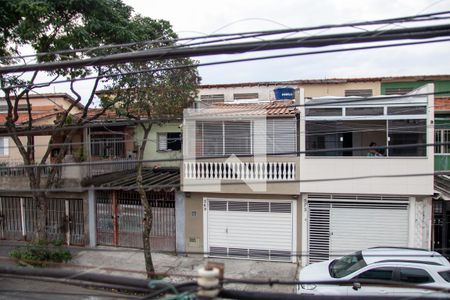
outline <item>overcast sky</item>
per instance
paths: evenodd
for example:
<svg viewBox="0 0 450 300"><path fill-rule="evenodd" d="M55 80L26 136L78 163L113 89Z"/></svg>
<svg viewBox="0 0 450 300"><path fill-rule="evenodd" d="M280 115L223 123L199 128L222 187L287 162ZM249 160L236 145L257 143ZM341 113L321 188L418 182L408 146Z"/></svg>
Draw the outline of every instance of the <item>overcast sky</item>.
<svg viewBox="0 0 450 300"><path fill-rule="evenodd" d="M138 0L125 0L124 2L133 7L136 12L148 17L169 20L174 29L181 37L194 36L200 34L223 33L299 27L381 19L440 11L450 10L450 0L343 0L339 1L327 0L194 0L187 1L179 0L152 1ZM318 79L334 77L358 77L404 75L437 74L450 73L450 42L445 43L403 47L388 49L315 55L306 57L299 57L204 67L200 68L203 83L226 83L256 81L274 81L300 79ZM226 59L232 56L217 56L213 58L202 58L201 61L210 61ZM233 58L263 55L259 54L233 56Z"/></svg>
<svg viewBox="0 0 450 300"><path fill-rule="evenodd" d="M156 19L167 19L181 38L216 33L231 33L247 31L289 28L329 24L334 24L390 18L450 10L450 0L314 0L169 0L161 1L139 0L124 0L124 2L133 7L136 13ZM212 66L199 68L203 84L293 80L298 79L319 79L341 77L358 77L450 74L450 42L443 43L353 52L327 54ZM267 53L256 53L231 56L227 55L200 58L201 62L259 56ZM69 92L68 84L60 84L38 90L40 92ZM89 94L91 82L78 82L75 86L85 99ZM43 73L37 81L48 81ZM333 31L312 32L312 34L332 33ZM305 50L295 49L283 52L297 52ZM417 22L415 26L426 25ZM383 29L396 28L391 26Z"/></svg>

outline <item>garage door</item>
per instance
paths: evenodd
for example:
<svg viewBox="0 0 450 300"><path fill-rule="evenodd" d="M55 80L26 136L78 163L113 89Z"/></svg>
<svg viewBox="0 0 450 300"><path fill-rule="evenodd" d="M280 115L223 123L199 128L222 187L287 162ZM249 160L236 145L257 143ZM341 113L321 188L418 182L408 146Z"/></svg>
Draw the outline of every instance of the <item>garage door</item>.
<svg viewBox="0 0 450 300"><path fill-rule="evenodd" d="M227 257L281 261L293 261L296 259L292 255L294 248L293 236L294 214L293 201L251 201L216 199L205 199L205 250L209 252L209 256L220 257Z"/></svg>
<svg viewBox="0 0 450 300"><path fill-rule="evenodd" d="M389 203L367 202L363 203L349 202L334 202L308 201L308 232L309 263L325 260L337 256L341 256L351 252L371 247L382 246L393 246L404 247L408 246L408 203Z"/></svg>

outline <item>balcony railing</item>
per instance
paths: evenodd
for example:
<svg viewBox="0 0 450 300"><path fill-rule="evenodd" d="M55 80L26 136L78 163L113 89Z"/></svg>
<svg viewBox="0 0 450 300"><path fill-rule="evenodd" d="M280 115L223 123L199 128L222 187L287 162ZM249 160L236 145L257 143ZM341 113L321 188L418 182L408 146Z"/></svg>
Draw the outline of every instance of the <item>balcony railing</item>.
<svg viewBox="0 0 450 300"><path fill-rule="evenodd" d="M42 176L46 176L50 174L52 168L51 166L43 165L36 165L30 166L32 165L25 166L22 161L18 162L13 162L15 161L11 162L5 163L0 164L0 176L11 177L20 177L27 176L27 169L34 168L34 170L36 174L38 168L40 169L41 173ZM60 171L58 167L57 172L59 172Z"/></svg>
<svg viewBox="0 0 450 300"><path fill-rule="evenodd" d="M207 179L230 180L280 181L291 181L296 179L296 162L184 162L184 179Z"/></svg>
<svg viewBox="0 0 450 300"><path fill-rule="evenodd" d="M135 169L137 164L135 159L129 159L122 158L118 159L104 160L96 161L93 163L86 166L88 173L88 177L109 173Z"/></svg>

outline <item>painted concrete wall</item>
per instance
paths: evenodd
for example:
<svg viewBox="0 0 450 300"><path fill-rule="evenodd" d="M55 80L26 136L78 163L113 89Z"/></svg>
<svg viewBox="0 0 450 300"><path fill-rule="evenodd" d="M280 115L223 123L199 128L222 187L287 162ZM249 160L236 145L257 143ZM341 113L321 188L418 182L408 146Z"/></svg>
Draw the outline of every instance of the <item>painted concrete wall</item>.
<svg viewBox="0 0 450 300"><path fill-rule="evenodd" d="M233 94L238 93L259 93L259 100L275 100L274 88L282 86L289 86L295 88L303 88L305 91L305 97L336 96L345 96L345 90L362 89L371 89L374 96L380 95L380 81L374 81L372 82L352 82L330 83L291 85L286 85L280 84L280 85L236 87L206 88L199 88L199 99L202 94L203 95L220 94L224 94L225 102L230 102L234 101Z"/></svg>
<svg viewBox="0 0 450 300"><path fill-rule="evenodd" d="M423 80L421 81L408 81L386 82L382 82L381 85L381 92L383 95L386 93L386 89L391 88L411 88L415 89L425 85L429 83L434 83L435 88L435 92L439 93L447 91L450 91L450 80ZM441 94L437 96L450 95L450 93L444 93L446 94Z"/></svg>
<svg viewBox="0 0 450 300"><path fill-rule="evenodd" d="M160 125L154 124L149 135L144 157L145 160L174 160L172 161L163 161L144 163L148 166L153 166L158 165L164 167L181 167L182 150L178 151L158 151L158 133L177 132L181 132L182 130L180 127L181 121L177 122L165 123ZM137 126L135 131L135 135L134 137L135 141L141 141L143 137L143 131L141 127Z"/></svg>

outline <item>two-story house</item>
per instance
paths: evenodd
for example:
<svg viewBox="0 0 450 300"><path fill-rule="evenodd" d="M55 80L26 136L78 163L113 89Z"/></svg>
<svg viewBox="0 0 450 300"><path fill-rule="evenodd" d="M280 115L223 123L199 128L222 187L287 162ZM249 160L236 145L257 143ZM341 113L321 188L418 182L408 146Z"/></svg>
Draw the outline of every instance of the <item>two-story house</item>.
<svg viewBox="0 0 450 300"><path fill-rule="evenodd" d="M296 261L300 257L303 264L322 260L358 249L375 246L405 246L431 248L431 199L433 195L433 146L425 146L434 142L434 107L433 85L427 86L400 97L371 97L362 99L351 97L334 97L305 99L303 90L299 89L297 101L253 101L248 99L242 104L225 101L222 105L214 102L186 114L183 129L185 140L184 144L183 187L186 198L186 246L188 251L202 251L211 256Z"/></svg>

